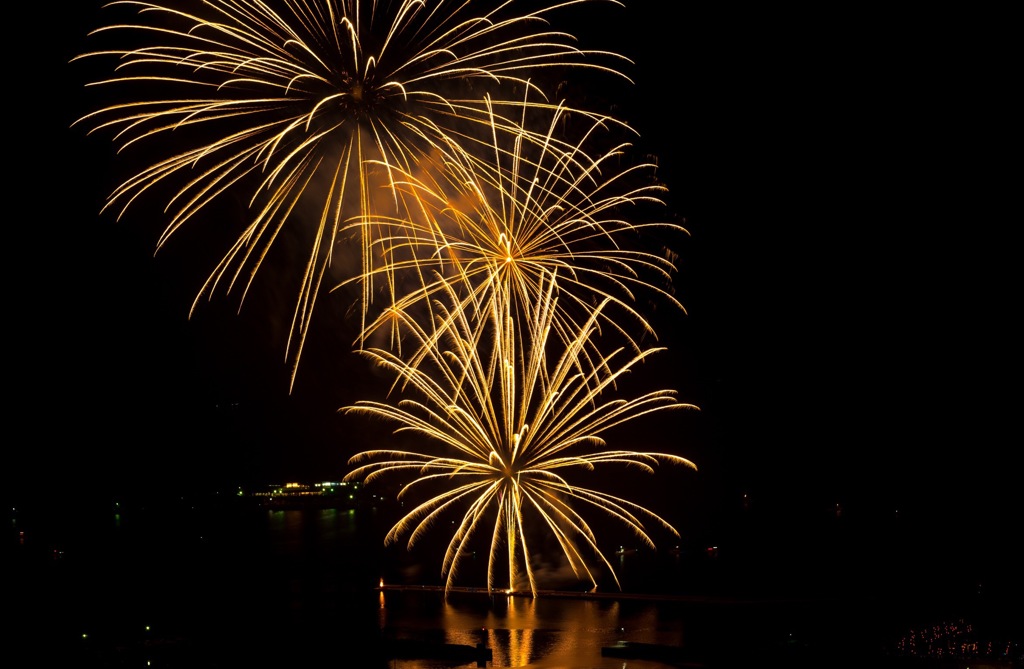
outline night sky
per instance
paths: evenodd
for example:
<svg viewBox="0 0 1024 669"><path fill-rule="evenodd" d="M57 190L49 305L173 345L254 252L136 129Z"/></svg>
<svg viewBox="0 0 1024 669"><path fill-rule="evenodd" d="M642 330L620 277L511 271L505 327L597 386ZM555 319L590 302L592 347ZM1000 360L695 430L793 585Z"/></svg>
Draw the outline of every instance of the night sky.
<svg viewBox="0 0 1024 669"><path fill-rule="evenodd" d="M814 513L841 505L848 513L906 511L955 540L1009 550L1021 508L1019 476L1011 465L1020 447L1017 234L1020 206L1009 197L1015 155L1009 147L1011 83L1006 22L998 17L825 11L814 16L679 7L670 17L648 0L614 11L615 21L588 20L579 33L634 59L632 87L619 110L640 131L639 149L657 155L672 211L692 233L680 242L679 296L688 314L658 314L661 342L670 348L651 375L703 410L636 428L653 446L692 458L701 470L682 482L700 491L698 503L730 505L744 494L783 513ZM340 478L349 455L375 443L387 431L335 411L381 383L350 351L354 333L343 298L323 304L293 393L289 394L283 346L292 288L261 284L259 299L236 315L237 299L219 294L189 321L188 310L202 279L223 250L217 231L188 230L153 257L162 221L138 211L121 224L98 213L108 192L129 173L129 161L115 161L109 135L88 136L71 122L92 108L82 88L91 73L67 61L89 47L85 34L103 21L98 2L80 1L58 12L41 2L8 27L31 37L7 42L7 217L8 427L2 481L17 499L45 494L67 500L136 490Z"/></svg>

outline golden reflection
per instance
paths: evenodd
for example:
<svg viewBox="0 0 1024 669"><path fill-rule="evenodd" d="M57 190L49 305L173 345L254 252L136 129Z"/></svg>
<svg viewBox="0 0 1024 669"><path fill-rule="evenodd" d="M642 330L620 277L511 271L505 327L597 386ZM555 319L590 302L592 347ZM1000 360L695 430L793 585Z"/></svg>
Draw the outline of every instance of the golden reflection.
<svg viewBox="0 0 1024 669"><path fill-rule="evenodd" d="M582 656L599 655L599 645L619 640L620 604L616 601L538 599L520 596L492 595L492 604L481 621L479 610L464 601L457 603L446 602L443 608L443 621L446 643L474 646L482 642L492 651L492 667L523 667L538 664L555 667L560 662L570 662Z"/></svg>

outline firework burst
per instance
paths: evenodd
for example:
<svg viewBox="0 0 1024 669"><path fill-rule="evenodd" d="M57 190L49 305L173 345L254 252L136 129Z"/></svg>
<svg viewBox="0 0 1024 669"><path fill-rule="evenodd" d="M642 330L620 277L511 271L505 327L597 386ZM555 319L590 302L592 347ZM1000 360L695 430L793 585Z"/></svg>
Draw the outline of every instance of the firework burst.
<svg viewBox="0 0 1024 669"><path fill-rule="evenodd" d="M250 219L200 289L192 308L219 288L240 291L240 302L287 224L300 228L305 252L285 356L297 365L321 287L342 261L337 255L345 220L373 210L401 218L411 206L400 191L379 192L394 181L392 170L407 172L437 149L472 151L479 129L494 127L481 102L483 92L535 87L526 76L553 67L590 68L621 76L614 66L622 58L612 53L580 50L570 35L549 29L548 16L560 7L613 0L567 0L520 10L524 2L386 0L207 0L201 3L167 3L118 0L107 5L137 12L131 20L94 31L97 37L112 36L137 45L90 52L78 58L116 58L114 75L93 85L122 88L130 101L107 105L78 121L113 134L122 150L140 145L155 146L164 156L125 180L109 197L107 208L121 213L149 194L164 198L169 220L157 246L162 247L179 229L228 192L248 198ZM373 250L374 229L359 225L363 309L373 300L375 279L394 295L392 273Z"/></svg>
<svg viewBox="0 0 1024 669"><path fill-rule="evenodd" d="M565 107L553 106L543 118L524 101L522 107L531 111L516 124L496 115L489 104L491 131L490 161L479 161L457 150L439 152L433 166L418 166L414 174L392 168L392 188L417 207L398 219L369 213L354 224L377 230L373 244L381 257L388 258L387 272L408 278L400 297L368 324L362 338L389 326L391 347L400 346L399 312L429 311L433 296L455 289L459 295L458 306L486 319L495 300L510 300L513 305L534 302L548 275L557 274L563 287L562 302L551 318L555 333L566 342L574 339L596 303L607 301L610 307L600 311L600 322L624 335L636 351L641 349L622 318L623 314L647 335L655 332L638 307L637 291L648 291L683 311L669 290L674 270L670 253L645 250L641 236L663 239L686 230L661 218L638 224L628 214L662 212L664 187L656 180L654 163L628 163L631 145L619 144L593 151L588 146L606 138L607 120L596 121L573 144L561 138ZM418 355L406 358L412 364L426 354L432 342L428 340Z"/></svg>
<svg viewBox="0 0 1024 669"><path fill-rule="evenodd" d="M651 472L660 461L694 467L690 460L671 454L605 448L602 433L656 411L695 407L677 402L673 391L659 390L628 399L607 399L618 380L659 349L623 356L624 348L605 355L598 365L582 362L581 355L587 348L607 299L595 309L571 341L549 340L557 309L557 289L552 276L544 274L525 313L511 307L510 300L489 300L486 324L474 322L456 295L456 286L442 281L448 309L438 305L435 323L441 334L421 328L413 317L404 323L424 344L426 359L412 367L389 349L365 349L363 353L396 375L395 389L405 397L396 403L362 401L344 409L398 423L397 432L413 432L437 447L420 452L392 449L372 450L354 455L348 479L369 482L392 473L412 479L401 490L400 498L431 492L431 484L443 484L442 491L416 506L396 523L384 539L390 544L406 537L410 549L443 513L457 510L462 513L444 556L442 573L449 588L475 534L490 533L487 586L494 589L503 555L507 562L508 588L514 589L523 570L534 595L537 588L526 527L535 521L548 529L579 578L598 586L592 565L600 563L618 580L613 567L601 549L589 518L592 512L622 523L648 546L654 547L645 520L678 535L674 528L655 513L631 501L574 482L600 465L625 465Z"/></svg>

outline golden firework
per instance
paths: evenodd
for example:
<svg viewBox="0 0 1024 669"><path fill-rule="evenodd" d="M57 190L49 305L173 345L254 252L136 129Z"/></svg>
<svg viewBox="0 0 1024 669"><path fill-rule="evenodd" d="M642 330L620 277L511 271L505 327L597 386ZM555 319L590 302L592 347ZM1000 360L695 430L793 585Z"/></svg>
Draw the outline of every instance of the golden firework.
<svg viewBox="0 0 1024 669"><path fill-rule="evenodd" d="M399 497L431 492L431 483L443 484L441 491L418 504L395 524L384 540L390 544L406 536L410 549L443 513L457 510L461 515L444 557L442 571L449 588L476 533L491 533L486 585L493 590L503 555L507 561L508 589L515 590L522 570L534 596L537 589L526 528L536 522L549 529L578 578L597 586L593 562L603 564L619 584L614 569L599 546L588 511L624 523L646 546L655 546L644 521L651 521L678 536L676 530L657 514L627 499L575 483L574 476L606 464L634 466L651 473L660 461L694 467L693 462L673 454L606 448L602 435L612 428L657 411L697 407L677 402L674 391L658 390L627 399L609 398L618 380L659 349L632 354L620 347L594 364L582 361L608 299L595 308L571 340L550 340L557 310L557 288L552 276L544 272L524 312L506 298L487 301L487 318L479 323L459 302L456 283L438 280L445 299L438 299L433 332L403 313L404 326L419 339L424 359L412 366L389 349L365 349L362 353L394 374L398 402L361 401L343 410L377 417L398 424L397 432L413 432L435 447L422 451L383 449L360 452L349 461L355 467L345 479L371 481L388 474L404 475L408 480Z"/></svg>
<svg viewBox="0 0 1024 669"><path fill-rule="evenodd" d="M525 76L555 66L594 69L621 76L615 67L620 55L578 49L570 35L549 28L548 15L565 6L615 0L571 0L549 3L502 2L425 0L206 0L200 4L116 0L107 6L137 11L137 17L93 31L96 37L114 36L120 45L78 57L116 59L115 74L92 85L123 89L129 100L106 106L79 119L96 130L112 131L122 150L146 144L161 157L117 186L105 206L122 214L147 194L164 199L169 220L158 242L158 249L185 224L230 192L248 202L248 222L202 286L191 309L219 288L240 291L243 302L255 275L286 233L298 235L304 256L291 265L302 269L285 356L297 366L321 286L336 283L331 272L365 277L360 294L364 310L376 292L372 280L394 281L386 259L374 256L372 227L360 225L359 269L350 271L338 248L345 220L371 211L404 218L410 206L402 192L389 188L395 170L406 173L437 149L471 151L479 129L495 127L481 105L482 92L535 87Z"/></svg>
<svg viewBox="0 0 1024 669"><path fill-rule="evenodd" d="M390 306L370 321L362 334L363 340L390 326L390 346L400 346L397 312L421 311L429 322L432 297L453 289L459 296L458 305L474 314L489 314L492 300L510 300L514 305L534 302L547 275L557 273L565 290L551 323L559 338L572 340L599 301L611 305L600 312L600 322L624 335L636 351L641 349L627 321L649 336L655 332L639 308L638 291L658 294L666 303L684 310L668 289L675 269L663 246L643 245L644 235L661 242L686 229L659 217L637 224L637 213L663 215L663 185L655 179L656 165L650 162L631 162L631 146L626 143L603 145L610 120L596 120L574 143L564 139L560 131L567 108L555 104L543 114L523 100L523 117L515 123L496 115L488 99L491 145L487 162L456 150L438 151L430 163L418 165L412 173L393 168L391 188L413 206L400 218L369 212L352 224L375 230L373 246L388 261L386 271L407 281ZM405 359L413 365L418 357L414 354ZM419 356L427 355L429 339Z"/></svg>

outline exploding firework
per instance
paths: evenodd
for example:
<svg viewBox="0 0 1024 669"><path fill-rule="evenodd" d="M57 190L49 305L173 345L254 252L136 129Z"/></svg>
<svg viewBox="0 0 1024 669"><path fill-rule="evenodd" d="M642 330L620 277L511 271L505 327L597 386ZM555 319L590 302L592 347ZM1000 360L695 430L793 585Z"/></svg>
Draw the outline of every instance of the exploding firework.
<svg viewBox="0 0 1024 669"><path fill-rule="evenodd" d="M401 346L398 312L429 311L433 296L453 288L459 292L459 307L487 319L493 300L507 300L520 305L534 301L547 275L557 274L563 287L562 302L552 317L553 330L566 342L576 337L582 322L590 318L594 305L605 300L610 306L600 312L601 323L623 334L636 350L641 350L621 316L625 315L647 335L655 332L639 309L638 290L655 293L680 310L684 309L669 291L674 270L671 254L640 239L646 235L661 242L686 229L660 218L636 224L638 211L662 213L664 187L656 178L654 163L629 163L631 145L617 144L591 151L590 143L602 147L608 120L597 121L573 144L560 137L566 108L556 105L544 118L533 109L514 126L491 112L492 142L489 161L475 160L458 151L441 152L433 169L419 166L414 174L392 169L391 174L399 179L390 186L418 207L408 215L393 219L370 213L354 224L378 230L373 243L379 257L388 258L387 273L407 277L406 285L396 302L370 322L362 337L389 326L391 347ZM425 356L432 342L428 340L419 355ZM413 365L418 356L405 358Z"/></svg>
<svg viewBox="0 0 1024 669"><path fill-rule="evenodd" d="M368 482L393 473L411 479L401 490L400 499L421 493L433 495L402 517L385 536L386 544L407 538L410 549L444 512L463 512L443 558L442 574L450 587L476 533L490 533L487 586L493 590L505 555L509 590L515 589L523 569L533 595L537 590L527 530L534 522L548 529L578 577L597 587L593 564L603 564L619 584L613 567L600 548L589 516L595 513L622 523L650 548L654 545L644 521L650 521L678 536L676 530L657 514L627 499L578 484L575 479L601 465L632 465L650 473L661 461L695 467L689 460L672 454L605 448L602 433L652 412L695 406L678 402L673 391L659 390L628 399L607 399L621 378L659 348L628 355L622 347L607 355L596 365L581 362L607 299L592 312L571 341L548 340L557 310L557 287L551 275L545 275L525 313L519 313L509 300L489 300L490 315L484 324L474 322L459 303L455 286L443 281L447 300L439 300L435 322L441 337L407 317L405 326L423 342L426 359L412 367L390 349L363 349L363 353L395 374L395 390L405 397L396 403L361 401L344 409L398 423L397 432L413 432L437 448L419 452L396 449L371 450L354 455L348 479Z"/></svg>
<svg viewBox="0 0 1024 669"><path fill-rule="evenodd" d="M137 17L93 32L123 40L117 48L93 51L78 58L116 58L114 75L93 85L121 88L128 101L107 105L78 121L113 134L122 150L139 145L156 146L163 156L123 182L110 196L106 208L122 213L145 196L164 198L169 218L157 248L213 202L229 194L248 200L249 220L198 292L192 309L218 289L238 291L243 302L254 278L286 230L302 239L301 273L285 356L297 366L320 290L332 271L348 272L338 247L346 219L373 211L402 218L411 206L402 192L390 188L394 169L406 173L438 149L472 151L481 128L493 129L493 119L483 110L483 94L515 89L537 89L528 77L552 67L588 68L619 76L617 54L578 49L569 34L549 29L548 15L565 6L615 0L577 0L529 5L519 1L325 0L207 0L201 3L167 3L118 0L107 6L137 11ZM375 258L372 227L358 226L363 235L358 245L363 310L373 300L375 279L394 295L386 259Z"/></svg>

